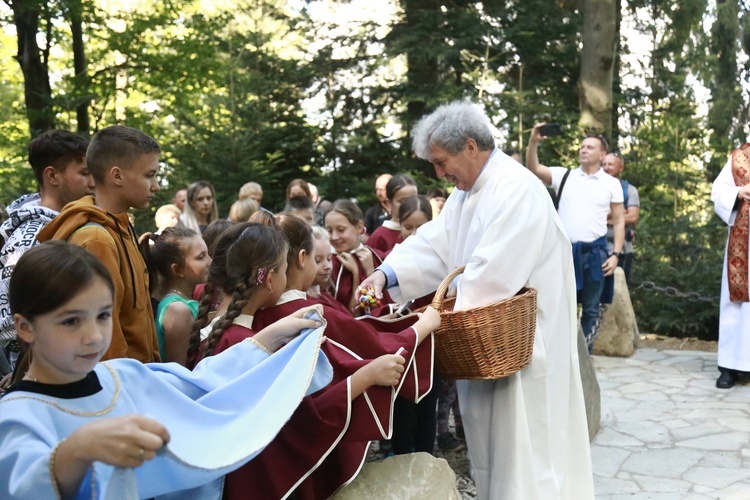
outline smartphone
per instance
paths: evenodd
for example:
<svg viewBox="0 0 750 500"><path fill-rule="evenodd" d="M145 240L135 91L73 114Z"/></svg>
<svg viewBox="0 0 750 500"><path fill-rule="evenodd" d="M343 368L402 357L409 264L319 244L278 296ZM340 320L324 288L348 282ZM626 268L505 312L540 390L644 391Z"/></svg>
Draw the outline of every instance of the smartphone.
<svg viewBox="0 0 750 500"><path fill-rule="evenodd" d="M541 136L548 137L560 135L562 132L561 125L558 123L549 123L539 127L539 132Z"/></svg>

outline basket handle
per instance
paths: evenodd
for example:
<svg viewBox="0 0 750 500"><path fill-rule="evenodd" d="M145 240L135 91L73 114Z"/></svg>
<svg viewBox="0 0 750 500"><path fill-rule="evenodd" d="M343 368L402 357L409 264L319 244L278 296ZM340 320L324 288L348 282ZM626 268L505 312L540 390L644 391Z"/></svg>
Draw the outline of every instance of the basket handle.
<svg viewBox="0 0 750 500"><path fill-rule="evenodd" d="M457 276L463 273L465 266L462 266L452 271L446 278L445 277L437 289L431 305L435 309L439 312L442 312L442 308L445 294L447 291L450 285Z"/></svg>

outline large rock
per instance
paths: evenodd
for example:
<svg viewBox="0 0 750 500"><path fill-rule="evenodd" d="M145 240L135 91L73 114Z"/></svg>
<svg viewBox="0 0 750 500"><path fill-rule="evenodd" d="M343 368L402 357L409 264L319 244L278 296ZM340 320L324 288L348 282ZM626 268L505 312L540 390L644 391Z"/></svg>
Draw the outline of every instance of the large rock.
<svg viewBox="0 0 750 500"><path fill-rule="evenodd" d="M604 315L601 327L594 342L593 353L608 356L630 357L638 346L639 332L623 269L618 267L615 271L615 286L613 303L609 305Z"/></svg>
<svg viewBox="0 0 750 500"><path fill-rule="evenodd" d="M382 461L366 463L354 481L343 488L331 498L339 500L386 499L398 500L405 499L417 500L421 499L428 500L444 499L449 500L462 500L456 485L456 476L446 460L441 458L436 458L427 453L414 453L405 455L392 456Z"/></svg>
<svg viewBox="0 0 750 500"><path fill-rule="evenodd" d="M583 388L588 426L589 437L591 441L598 431L600 427L601 413L601 406L600 389L583 334L579 321L578 330L578 343L579 365Z"/></svg>

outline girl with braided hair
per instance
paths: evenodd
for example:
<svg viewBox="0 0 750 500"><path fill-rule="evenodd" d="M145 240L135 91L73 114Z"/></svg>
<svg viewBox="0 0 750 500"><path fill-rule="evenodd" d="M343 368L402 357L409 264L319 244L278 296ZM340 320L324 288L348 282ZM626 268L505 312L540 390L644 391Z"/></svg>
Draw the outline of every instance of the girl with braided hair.
<svg viewBox="0 0 750 500"><path fill-rule="evenodd" d="M204 240L194 231L185 227L178 226L166 228L160 235L146 233L139 246L148 270L150 293L163 296L155 309L155 324L161 359L185 365L187 346L199 305L197 301L192 299L193 291L196 286L206 281L211 261Z"/></svg>
<svg viewBox="0 0 750 500"><path fill-rule="evenodd" d="M431 333L440 323L439 314L430 307L422 316L412 315L399 321L357 320L348 313L307 298L305 292L315 280L317 272L312 230L302 219L290 214L280 214L270 223L280 228L286 238L283 254L288 261L279 266L286 271L285 290L272 305L254 311L251 328L260 329L303 307L321 308L326 318L326 340L322 348L334 368L333 383L323 390L305 398L292 417L272 443L254 460L227 476L224 489L224 499L257 498L286 498L291 494L297 499L327 499L341 486L354 478L365 461L370 440L389 438L392 427L391 416L397 394L418 401L430 390L432 367ZM239 330L226 331L212 350L217 353L243 340ZM249 258L245 259L251 278L254 271ZM419 345L427 337L430 341Z"/></svg>
<svg viewBox="0 0 750 500"><path fill-rule="evenodd" d="M213 355L217 343L225 333L231 335L242 335L243 339L251 336L246 332L252 328L252 317L258 309L274 305L285 289L286 283L286 256L288 245L278 230L261 224L249 223L227 249L225 282L223 288L227 298L231 298L225 312L215 321L207 338L204 357ZM269 346L271 351L278 349L281 345Z"/></svg>
<svg viewBox="0 0 750 500"><path fill-rule="evenodd" d="M233 225L227 229L211 244L212 260L208 273L208 278L200 296L198 312L192 327L187 350L187 367L192 368L203 357L202 353L205 348L207 338L213 326L221 317L233 299L224 292L230 288L230 281L226 269L226 258L229 249L243 231L249 227L249 223L241 223Z"/></svg>

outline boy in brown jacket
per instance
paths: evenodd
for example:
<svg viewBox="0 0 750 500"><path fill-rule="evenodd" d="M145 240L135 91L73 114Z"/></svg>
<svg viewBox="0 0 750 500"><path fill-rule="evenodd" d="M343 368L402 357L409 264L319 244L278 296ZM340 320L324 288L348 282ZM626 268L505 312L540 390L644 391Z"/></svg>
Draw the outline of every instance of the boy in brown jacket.
<svg viewBox="0 0 750 500"><path fill-rule="evenodd" d="M109 270L115 285L112 342L103 359L128 357L144 362L160 361L158 346L149 291L147 268L138 249L137 238L129 220L127 212L129 208L146 209L156 191L160 189L156 178L160 148L155 140L141 131L125 126L111 126L102 130L94 136L87 150L86 160L95 182L95 195L82 198L65 206L61 213L38 235L38 240L62 239L83 247L98 257Z"/></svg>

